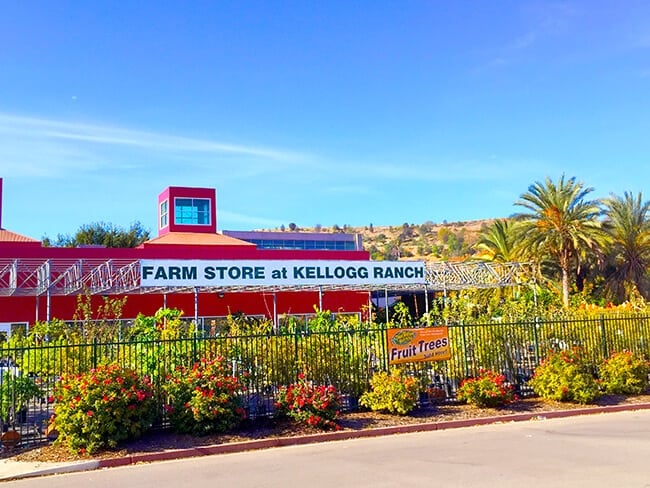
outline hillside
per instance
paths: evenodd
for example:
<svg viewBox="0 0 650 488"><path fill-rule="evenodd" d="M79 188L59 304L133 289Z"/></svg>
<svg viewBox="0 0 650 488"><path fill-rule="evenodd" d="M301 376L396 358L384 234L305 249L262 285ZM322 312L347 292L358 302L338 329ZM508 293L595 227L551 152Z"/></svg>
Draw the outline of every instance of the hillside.
<svg viewBox="0 0 650 488"><path fill-rule="evenodd" d="M472 246L477 242L481 230L490 225L494 219L473 221L444 223L426 222L422 224L413 224L405 223L401 225L389 226L372 226L356 227L345 225L341 227L337 225L330 227L317 226L313 228L299 228L290 223L287 230L311 232L340 232L361 234L364 249L370 252L373 260L400 260L411 259L436 261L441 260L463 260L473 254ZM272 229L282 231L286 228L283 226L279 229Z"/></svg>

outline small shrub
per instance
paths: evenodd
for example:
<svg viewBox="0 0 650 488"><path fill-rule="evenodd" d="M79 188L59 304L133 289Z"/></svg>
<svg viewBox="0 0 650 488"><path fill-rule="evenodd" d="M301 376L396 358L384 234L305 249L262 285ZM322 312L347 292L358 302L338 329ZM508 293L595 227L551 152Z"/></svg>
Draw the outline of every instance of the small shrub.
<svg viewBox="0 0 650 488"><path fill-rule="evenodd" d="M199 435L204 435L214 432L223 432L235 428L245 417L245 411L242 407L241 396L242 386L236 377L228 374L228 366L223 358L212 360L202 359L191 368L179 367L168 378L164 389L167 396L167 402L166 411L173 429L178 432Z"/></svg>
<svg viewBox="0 0 650 488"><path fill-rule="evenodd" d="M285 415L299 422L303 422L320 429L339 429L340 427L336 421L340 413L341 397L335 386L315 385L306 380L305 374L299 374L298 381L294 384L281 387L277 393L275 405L278 415Z"/></svg>
<svg viewBox="0 0 650 488"><path fill-rule="evenodd" d="M59 434L56 442L66 444L70 451L92 453L103 447L115 448L120 442L141 436L150 426L156 415L152 386L148 377L140 378L135 371L114 364L98 367L82 374L62 376L55 390L55 399L53 425Z"/></svg>
<svg viewBox="0 0 650 488"><path fill-rule="evenodd" d="M529 383L536 394L545 399L585 404L593 402L599 395L599 387L592 371L592 366L580 349L573 349L550 354L537 368L533 377Z"/></svg>
<svg viewBox="0 0 650 488"><path fill-rule="evenodd" d="M25 376L15 376L10 372L3 374L0 371L0 418L4 423L9 423L16 419L17 415L28 407L30 402L43 397L43 392L41 388L37 386L32 378Z"/></svg>
<svg viewBox="0 0 650 488"><path fill-rule="evenodd" d="M394 414L406 415L416 407L419 395L419 387L417 378L406 376L402 369L393 369L389 372L381 372L374 374L370 381L371 391L364 393L360 399L360 404L374 411L382 411Z"/></svg>
<svg viewBox="0 0 650 488"><path fill-rule="evenodd" d="M515 396L513 386L507 383L504 375L496 373L490 370L481 370L478 377L465 379L461 384L457 392L457 400L463 402L480 407L495 407L509 403L515 400Z"/></svg>
<svg viewBox="0 0 650 488"><path fill-rule="evenodd" d="M607 359L600 364L598 369L601 382L601 386L605 392L613 394L633 395L642 393L648 386L648 375L650 372L650 364L645 360L630 352L615 352Z"/></svg>

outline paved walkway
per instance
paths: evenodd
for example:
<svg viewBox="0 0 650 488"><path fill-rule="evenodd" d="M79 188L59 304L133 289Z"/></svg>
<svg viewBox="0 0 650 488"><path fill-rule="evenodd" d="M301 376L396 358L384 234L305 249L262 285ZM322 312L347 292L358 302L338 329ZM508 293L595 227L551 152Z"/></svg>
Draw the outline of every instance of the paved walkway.
<svg viewBox="0 0 650 488"><path fill-rule="evenodd" d="M0 481L70 472L84 471L140 463L237 452L283 446L314 443L365 437L374 437L401 433L450 429L495 423L525 421L533 419L540 420L590 414L650 409L650 403L640 403L600 407L594 407L537 413L529 413L441 422L405 425L355 431L343 431L322 433L298 437L275 438L166 451L139 454L109 459L58 463L36 462L25 462L7 458L0 460Z"/></svg>

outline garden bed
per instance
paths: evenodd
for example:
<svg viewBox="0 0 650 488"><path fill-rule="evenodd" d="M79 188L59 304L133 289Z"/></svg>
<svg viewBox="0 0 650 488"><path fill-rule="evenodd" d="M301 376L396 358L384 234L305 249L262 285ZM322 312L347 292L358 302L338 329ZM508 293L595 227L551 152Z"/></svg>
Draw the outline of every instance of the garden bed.
<svg viewBox="0 0 650 488"><path fill-rule="evenodd" d="M34 448L7 450L2 452L2 456L22 461L57 462L90 459L101 459L116 458L134 454L159 452L203 446L281 437L295 437L322 432L309 426L284 419L261 418L254 421L245 421L240 428L232 432L201 437L177 434L168 431L150 432L140 439L123 444L120 449L99 451L92 456L72 454L64 447L51 444ZM468 405L455 404L425 405L418 408L408 415L400 416L368 411L360 411L345 413L341 416L339 423L342 429L352 431L395 426L501 416L523 413L536 413L543 418L545 412L585 408L585 405L545 401L538 398L530 398L520 400L499 408L479 408ZM589 406L604 406L631 404L650 403L650 394L634 396L604 395Z"/></svg>

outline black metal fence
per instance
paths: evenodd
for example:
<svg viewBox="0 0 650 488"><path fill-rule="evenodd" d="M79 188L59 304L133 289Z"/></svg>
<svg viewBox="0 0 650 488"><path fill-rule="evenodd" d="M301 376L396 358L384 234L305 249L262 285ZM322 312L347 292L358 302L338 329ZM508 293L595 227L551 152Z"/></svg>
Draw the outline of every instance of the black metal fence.
<svg viewBox="0 0 650 488"><path fill-rule="evenodd" d="M295 381L301 371L315 382L335 385L344 396L346 408L355 408L358 397L367 390L372 373L389 368L385 328L372 329L301 333L280 335L193 337L189 339L79 344L48 344L0 349L0 425L4 430L11 428L21 432L23 443L42 442L45 438L46 427L53 410L52 398L56 382L62 374L85 372L101 364L116 362L151 378L155 387L160 391L168 373L178 366L190 366L200 359L223 357L245 385L245 403L250 417L270 415L277 388ZM452 358L444 361L408 364L404 368L419 379L423 390L432 384L452 400L461 381L485 368L503 373L522 395L530 394L527 384L540 360L550 352L580 346L593 360L594 364L616 351L629 350L650 358L650 316L615 317L601 317L559 321L535 321L517 323L457 324L448 326Z"/></svg>

